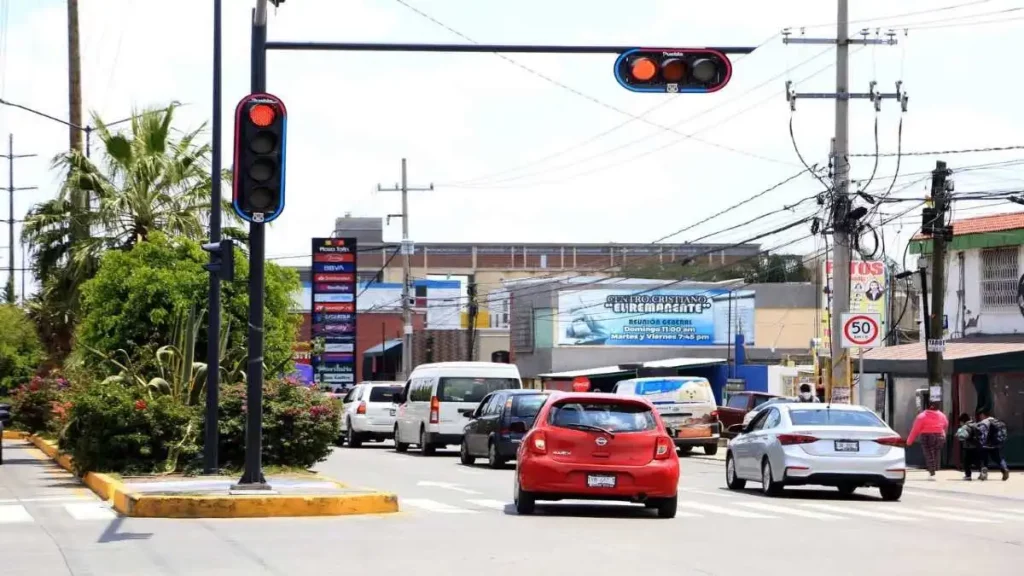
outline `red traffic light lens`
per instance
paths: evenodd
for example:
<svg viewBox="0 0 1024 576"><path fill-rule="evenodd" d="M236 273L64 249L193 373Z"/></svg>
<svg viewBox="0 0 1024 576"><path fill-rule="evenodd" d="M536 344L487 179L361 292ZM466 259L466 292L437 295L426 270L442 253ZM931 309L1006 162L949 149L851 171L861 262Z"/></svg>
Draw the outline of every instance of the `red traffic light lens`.
<svg viewBox="0 0 1024 576"><path fill-rule="evenodd" d="M272 106L265 104L258 104L250 108L249 113L249 117L253 124L260 127L268 127L273 123L276 117L276 111Z"/></svg>
<svg viewBox="0 0 1024 576"><path fill-rule="evenodd" d="M686 71L686 67L682 59L676 58L670 58L663 61L661 65L661 73L662 77L666 82L673 83L679 83L683 80Z"/></svg>
<svg viewBox="0 0 1024 576"><path fill-rule="evenodd" d="M630 66L631 74L634 80L645 82L653 79L657 73L657 67L651 58L641 57L633 61Z"/></svg>

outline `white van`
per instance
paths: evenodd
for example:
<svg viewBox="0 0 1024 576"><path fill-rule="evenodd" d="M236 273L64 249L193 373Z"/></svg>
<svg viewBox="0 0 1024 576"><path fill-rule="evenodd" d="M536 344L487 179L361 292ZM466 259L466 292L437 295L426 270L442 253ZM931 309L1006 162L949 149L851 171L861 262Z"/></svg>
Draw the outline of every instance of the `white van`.
<svg viewBox="0 0 1024 576"><path fill-rule="evenodd" d="M701 446L706 454L713 455L717 453L721 429L721 425L718 419L717 407L712 388L707 379L700 377L678 376L648 377L619 381L613 390L614 394L641 396L654 404L677 447L682 451L688 451L695 446Z"/></svg>
<svg viewBox="0 0 1024 576"><path fill-rule="evenodd" d="M438 447L461 446L464 428L470 421L468 415L474 412L482 399L490 393L501 389L522 389L522 384L518 368L512 364L484 362L445 362L420 365L414 369L401 394L396 399L396 419L394 437L397 452L406 452L411 444L418 445L424 455L431 455Z"/></svg>

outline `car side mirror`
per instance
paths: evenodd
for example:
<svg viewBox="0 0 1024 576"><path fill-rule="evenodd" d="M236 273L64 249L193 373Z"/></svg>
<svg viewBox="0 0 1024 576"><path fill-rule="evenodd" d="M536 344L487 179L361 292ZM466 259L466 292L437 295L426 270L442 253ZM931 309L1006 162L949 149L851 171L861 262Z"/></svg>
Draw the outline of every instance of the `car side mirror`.
<svg viewBox="0 0 1024 576"><path fill-rule="evenodd" d="M470 419L476 419L478 410L476 409L459 409L458 412L464 416Z"/></svg>
<svg viewBox="0 0 1024 576"><path fill-rule="evenodd" d="M730 434L738 435L746 432L746 427L742 424L735 424L727 427L727 432Z"/></svg>
<svg viewBox="0 0 1024 576"><path fill-rule="evenodd" d="M527 426L524 422L520 421L516 421L511 423L509 428L512 433L522 434L527 432Z"/></svg>

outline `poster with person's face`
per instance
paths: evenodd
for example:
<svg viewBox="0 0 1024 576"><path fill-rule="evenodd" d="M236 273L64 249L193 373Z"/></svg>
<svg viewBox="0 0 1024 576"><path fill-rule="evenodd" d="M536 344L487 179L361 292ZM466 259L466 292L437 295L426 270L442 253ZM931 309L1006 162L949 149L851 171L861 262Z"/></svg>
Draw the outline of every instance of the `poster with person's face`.
<svg viewBox="0 0 1024 576"><path fill-rule="evenodd" d="M883 334L889 331L887 314L888 296L885 264L881 261L852 261L851 266L850 293L850 303L849 312L854 313L864 313L879 314ZM831 322L829 298L831 293L833 276L832 261L830 260L824 264L822 272L826 282L827 289L823 290L821 296L821 324L818 331L823 346L827 349L831 347ZM1021 311L1024 312L1024 304Z"/></svg>

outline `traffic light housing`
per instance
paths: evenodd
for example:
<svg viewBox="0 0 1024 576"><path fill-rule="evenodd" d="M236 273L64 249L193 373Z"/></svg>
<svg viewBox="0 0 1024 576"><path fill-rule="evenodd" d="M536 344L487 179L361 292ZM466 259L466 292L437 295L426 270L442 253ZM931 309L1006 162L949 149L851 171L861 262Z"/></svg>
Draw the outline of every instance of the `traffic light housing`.
<svg viewBox="0 0 1024 576"><path fill-rule="evenodd" d="M272 221L280 215L285 205L285 176L287 113L284 103L274 95L260 93L248 95L242 99L236 107L232 202L235 212L247 222L263 223Z"/></svg>
<svg viewBox="0 0 1024 576"><path fill-rule="evenodd" d="M637 48L621 53L615 62L614 73L617 81L625 88L633 92L658 93L709 93L717 91L724 87L731 79L732 67L730 60L724 53L717 50L700 48Z"/></svg>
<svg viewBox="0 0 1024 576"><path fill-rule="evenodd" d="M232 282L234 278L234 241L229 239L224 239L219 242L202 244L202 249L210 254L211 258L209 263L203 265L204 269L216 275L223 281Z"/></svg>

